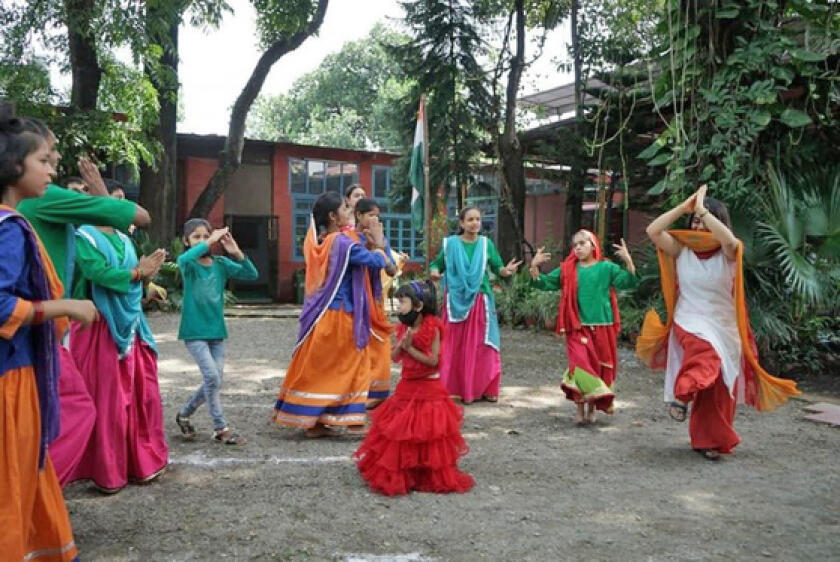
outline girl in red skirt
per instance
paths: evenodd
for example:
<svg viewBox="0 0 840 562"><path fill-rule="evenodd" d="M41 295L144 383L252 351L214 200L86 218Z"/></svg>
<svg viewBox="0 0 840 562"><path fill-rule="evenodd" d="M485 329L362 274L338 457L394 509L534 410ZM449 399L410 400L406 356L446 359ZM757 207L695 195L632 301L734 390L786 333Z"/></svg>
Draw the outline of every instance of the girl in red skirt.
<svg viewBox="0 0 840 562"><path fill-rule="evenodd" d="M401 379L393 395L371 414L372 424L365 440L354 454L360 473L371 489L389 496L405 494L412 490L440 493L467 492L474 484L472 477L457 468L457 460L469 450L460 433L463 417L461 408L450 399L448 390L441 383L438 368L442 337L442 323L436 315L436 295L432 283L412 282L401 287L397 292L400 325L397 329L397 343L392 350L392 359L402 363Z"/></svg>

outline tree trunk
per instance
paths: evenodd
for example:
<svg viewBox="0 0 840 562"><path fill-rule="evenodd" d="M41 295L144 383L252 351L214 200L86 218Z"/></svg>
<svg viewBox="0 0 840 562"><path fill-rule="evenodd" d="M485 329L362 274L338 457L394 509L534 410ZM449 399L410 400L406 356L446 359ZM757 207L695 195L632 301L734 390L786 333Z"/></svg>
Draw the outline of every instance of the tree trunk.
<svg viewBox="0 0 840 562"><path fill-rule="evenodd" d="M81 110L96 110L98 95L98 91L102 73L98 60L96 46L96 39L90 27L90 21L94 7L94 0L65 0L64 5L68 30L68 37L72 75L71 106Z"/></svg>
<svg viewBox="0 0 840 562"><path fill-rule="evenodd" d="M319 0L315 15L304 30L274 43L263 53L252 72L251 76L234 104L229 124L229 130L224 147L218 158L219 166L189 212L189 217L207 217L215 204L226 190L230 178L241 165L246 119L253 102L258 95L271 68L281 57L299 47L307 37L318 31L323 21L329 0Z"/></svg>
<svg viewBox="0 0 840 562"><path fill-rule="evenodd" d="M524 0L515 0L516 26L516 51L511 60L511 66L508 76L504 122L504 129L498 140L502 171L502 185L501 194L504 220L498 221L498 233L499 249L505 260L515 256L521 256L524 237L524 214L526 190L523 157L523 148L516 130L516 103L522 75L525 65L525 23Z"/></svg>
<svg viewBox="0 0 840 562"><path fill-rule="evenodd" d="M175 10L166 10L165 17L170 18L167 37L156 37L154 29L160 29L156 26L149 26L150 40L154 43L165 47L159 63L161 69L153 70L147 65L145 71L148 78L157 90L159 103L159 121L153 133L162 146L162 153L156 169L145 164L141 165L139 204L149 211L154 220L148 230L149 238L161 244L165 244L175 236L177 231L177 139L178 61L178 34L182 12ZM148 19L164 16L148 4Z"/></svg>
<svg viewBox="0 0 840 562"><path fill-rule="evenodd" d="M583 147L579 147L572 164L571 176L567 193L565 209L565 228L563 244L564 249L570 245L573 235L581 228L582 216L582 207L586 175L586 160L583 153ZM578 22L579 0L572 0L571 11L571 25L572 45L574 56L574 75L576 114L575 133L579 134L583 118L582 109L581 59L578 38Z"/></svg>

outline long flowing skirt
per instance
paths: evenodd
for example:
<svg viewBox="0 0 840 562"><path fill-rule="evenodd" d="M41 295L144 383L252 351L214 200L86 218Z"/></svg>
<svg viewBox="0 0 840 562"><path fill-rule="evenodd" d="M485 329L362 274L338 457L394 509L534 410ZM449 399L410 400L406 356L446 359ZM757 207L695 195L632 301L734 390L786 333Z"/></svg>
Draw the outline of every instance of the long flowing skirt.
<svg viewBox="0 0 840 562"><path fill-rule="evenodd" d="M97 486L109 489L121 489L130 481L142 482L159 473L168 464L168 447L164 436L162 403L157 376L157 358L154 352L137 337L128 355L121 360L104 319L100 319L86 329L77 324L73 326L72 341L72 353L96 406L97 414L93 435L78 466L71 476L71 480L92 479Z"/></svg>
<svg viewBox="0 0 840 562"><path fill-rule="evenodd" d="M0 558L7 560L67 561L75 558L77 554L67 510L51 459L47 457L43 469L38 469L40 433L39 403L34 370L29 366L10 370L0 375L0 499Z"/></svg>
<svg viewBox="0 0 840 562"><path fill-rule="evenodd" d="M616 375L617 353L616 331L613 326L584 326L579 330L571 330L566 335L566 343L569 365L562 379L561 388L568 399L578 403L587 403L594 404L596 408L608 413L613 413L614 385Z"/></svg>
<svg viewBox="0 0 840 562"><path fill-rule="evenodd" d="M683 360L675 382L674 393L675 398L684 403L691 403L689 430L692 449L714 449L721 453L730 453L741 440L733 427L737 401L731 396L722 376L720 358L711 344L684 330L675 324L673 328L678 341L683 350Z"/></svg>
<svg viewBox="0 0 840 562"><path fill-rule="evenodd" d="M385 334L382 340L372 335L368 346L369 366L371 380L368 393L367 407L371 407L376 406L386 399L390 394L391 360L391 344L389 335Z"/></svg>
<svg viewBox="0 0 840 562"><path fill-rule="evenodd" d="M276 401L274 419L280 425L304 428L311 428L317 424L343 426L363 425L367 419L365 406L370 382L368 349L358 350L353 339L353 315L341 310L329 309L324 315L304 343L295 351Z"/></svg>
<svg viewBox="0 0 840 562"><path fill-rule="evenodd" d="M60 434L51 444L49 450L57 476L62 487L67 485L83 456L93 432L96 419L96 410L93 400L69 350L60 346L60 371L59 386L60 412Z"/></svg>
<svg viewBox="0 0 840 562"><path fill-rule="evenodd" d="M499 352L485 343L486 323L486 310L483 295L479 294L465 321L451 324L445 311L442 316L444 327L444 340L441 353L440 366L441 381L451 394L467 402L475 401L483 396L498 397L499 393L501 373L501 362Z"/></svg>
<svg viewBox="0 0 840 562"><path fill-rule="evenodd" d="M373 490L389 496L405 494L412 490L437 493L466 492L474 486L473 478L457 468L457 459L468 452L468 447L460 433L462 422L462 408L454 403L439 379L404 379L399 382L393 395L371 414L372 425L364 441L354 454L361 476Z"/></svg>

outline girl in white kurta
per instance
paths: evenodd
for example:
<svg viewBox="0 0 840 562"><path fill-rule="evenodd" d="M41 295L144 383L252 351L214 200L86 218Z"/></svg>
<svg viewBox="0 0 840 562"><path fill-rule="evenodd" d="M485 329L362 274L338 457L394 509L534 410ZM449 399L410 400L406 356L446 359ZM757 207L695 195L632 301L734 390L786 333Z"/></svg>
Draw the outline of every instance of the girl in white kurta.
<svg viewBox="0 0 840 562"><path fill-rule="evenodd" d="M685 421L688 403L692 403L689 430L692 447L708 459L717 460L721 454L731 452L740 440L733 427L736 401L743 401L761 410L770 410L785 402L789 396L798 394L794 382L774 377L760 367L750 329L744 295L741 245L730 229L728 212L721 202L705 197L707 187L703 186L682 204L658 217L646 230L658 249L663 282L663 292L669 317L667 326L662 325L655 313L649 312L636 345L638 355L651 367L666 367L665 398L670 404L670 415L678 421ZM690 213L690 230L665 231L669 225L685 213Z"/></svg>

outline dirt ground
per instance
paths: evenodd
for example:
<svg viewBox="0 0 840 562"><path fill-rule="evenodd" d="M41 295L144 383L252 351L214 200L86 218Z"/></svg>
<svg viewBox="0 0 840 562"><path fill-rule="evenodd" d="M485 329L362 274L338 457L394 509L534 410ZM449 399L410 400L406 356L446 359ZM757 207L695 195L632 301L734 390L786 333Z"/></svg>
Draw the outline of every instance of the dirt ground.
<svg viewBox="0 0 840 562"><path fill-rule="evenodd" d="M229 423L250 440L243 448L219 445L209 441L211 423L204 407L193 418L203 436L192 443L180 440L173 420L177 408L199 384L199 372L176 337L178 316L160 315L150 318L160 346L160 377L171 455L170 469L159 481L146 486L131 486L114 496L103 496L79 482L65 491L82 560L652 560L840 560L840 429L801 420L803 401L793 401L774 413L762 414L740 407L735 424L743 440L735 455L713 464L690 450L686 425L670 421L662 401L661 374L647 371L626 348L621 353L616 416L602 416L593 427L574 427L572 405L563 399L557 382L566 357L559 341L545 333L502 330L503 385L501 402L467 406L464 433L471 449L461 466L475 477L477 486L466 495L413 494L395 499L373 494L364 486L349 458L359 442L347 438L304 440L298 432L276 428L269 422L275 395L298 330L294 319L229 319L230 336L223 402Z"/></svg>

